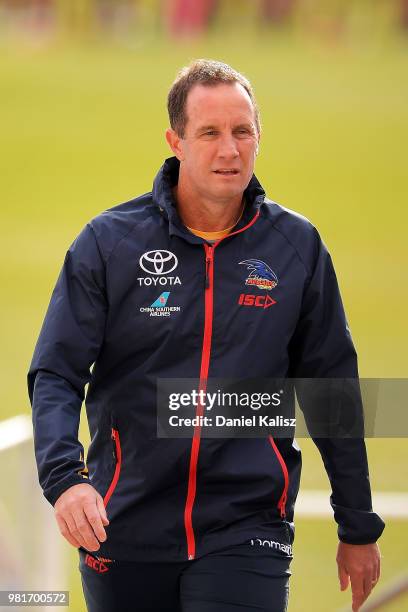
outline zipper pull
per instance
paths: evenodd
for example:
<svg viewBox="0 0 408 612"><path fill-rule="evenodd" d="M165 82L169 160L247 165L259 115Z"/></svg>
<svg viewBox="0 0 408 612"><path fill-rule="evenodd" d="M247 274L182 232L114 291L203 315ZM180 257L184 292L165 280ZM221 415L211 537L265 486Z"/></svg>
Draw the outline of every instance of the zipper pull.
<svg viewBox="0 0 408 612"><path fill-rule="evenodd" d="M209 269L211 261L212 251L213 246L207 246L206 249L206 260L205 281L205 289L209 289L210 286Z"/></svg>
<svg viewBox="0 0 408 612"><path fill-rule="evenodd" d="M116 444L116 432L112 427L111 434L111 439L113 440L114 444L112 451L112 455L115 461L117 461Z"/></svg>
<svg viewBox="0 0 408 612"><path fill-rule="evenodd" d="M278 506L280 510L280 515L282 519L286 517L286 513L285 509L287 498L286 492L282 497L280 501Z"/></svg>
<svg viewBox="0 0 408 612"><path fill-rule="evenodd" d="M210 259L208 257L206 260L206 264L205 283L205 288L208 289L209 289L210 285L209 272Z"/></svg>

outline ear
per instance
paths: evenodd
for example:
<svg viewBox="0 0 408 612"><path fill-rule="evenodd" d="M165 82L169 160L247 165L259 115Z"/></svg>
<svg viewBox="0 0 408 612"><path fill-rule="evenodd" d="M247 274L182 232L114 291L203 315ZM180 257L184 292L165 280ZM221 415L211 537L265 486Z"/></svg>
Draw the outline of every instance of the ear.
<svg viewBox="0 0 408 612"><path fill-rule="evenodd" d="M184 161L184 154L182 144L182 140L174 130L170 128L168 128L165 133L166 140L170 147L173 152L179 161Z"/></svg>
<svg viewBox="0 0 408 612"><path fill-rule="evenodd" d="M258 134L257 141L256 149L255 152L255 156L257 156L259 152L260 140L260 134Z"/></svg>

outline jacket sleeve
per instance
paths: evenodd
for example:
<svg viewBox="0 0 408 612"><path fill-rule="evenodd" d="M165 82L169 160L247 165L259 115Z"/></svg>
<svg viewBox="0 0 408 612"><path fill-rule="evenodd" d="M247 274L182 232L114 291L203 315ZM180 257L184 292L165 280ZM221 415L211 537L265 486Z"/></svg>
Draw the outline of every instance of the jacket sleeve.
<svg viewBox="0 0 408 612"><path fill-rule="evenodd" d="M105 266L91 226L87 225L69 249L53 293L37 343L28 375L28 387L32 410L34 433L34 443L39 479L45 497L53 505L61 494L72 485L86 482L86 471L83 459L83 448L78 439L79 421L85 386L91 378L90 368L95 361L103 341L107 306L105 291Z"/></svg>
<svg viewBox="0 0 408 612"><path fill-rule="evenodd" d="M291 376L298 378L339 378L358 379L357 358L346 319L336 277L331 258L318 234L315 263L310 274L310 279L304 292L300 317L290 345ZM381 518L373 512L366 449L363 436L351 438L337 437L312 437L321 455L331 484L332 492L330 500L338 527L338 536L341 541L354 544L363 544L375 542L380 536L385 526ZM298 383L296 389L300 405L303 411L302 393L298 393ZM361 397L358 391L357 401L361 407Z"/></svg>

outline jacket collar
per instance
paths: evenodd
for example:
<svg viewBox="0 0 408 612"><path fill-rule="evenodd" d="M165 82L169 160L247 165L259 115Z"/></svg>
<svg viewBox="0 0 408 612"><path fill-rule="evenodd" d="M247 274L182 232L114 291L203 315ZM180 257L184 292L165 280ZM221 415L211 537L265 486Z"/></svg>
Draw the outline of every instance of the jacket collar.
<svg viewBox="0 0 408 612"><path fill-rule="evenodd" d="M159 208L162 215L168 219L169 223L169 233L180 236L194 243L203 244L203 239L190 233L186 228L182 222L178 214L174 198L172 188L178 183L179 169L180 163L176 157L167 158L155 178L153 185L152 195L154 204ZM255 175L253 175L244 193L246 203L244 212L240 220L235 229L239 229L247 224L259 210L264 201L265 195L264 190Z"/></svg>

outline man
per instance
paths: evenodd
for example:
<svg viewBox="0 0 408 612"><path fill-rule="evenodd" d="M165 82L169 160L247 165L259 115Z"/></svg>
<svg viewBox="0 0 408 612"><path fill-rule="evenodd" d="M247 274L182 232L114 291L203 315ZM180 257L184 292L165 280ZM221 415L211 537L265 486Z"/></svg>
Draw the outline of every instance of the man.
<svg viewBox="0 0 408 612"><path fill-rule="evenodd" d="M88 224L69 249L40 334L29 375L39 476L46 498L53 504L61 534L80 551L82 583L89 611L146 610L196 612L260 610L280 612L286 609L294 533L293 516L300 475L300 450L293 438L205 439L197 426L191 439L158 438L156 430L156 396L158 379L199 378L202 390L211 378L357 378L356 354L349 333L330 257L315 228L304 218L267 199L253 171L260 140L259 113L250 83L229 65L200 59L181 71L167 98L171 126L165 136L175 156L165 161L156 178L152 192L104 212ZM354 610L358 610L380 577L380 559L376 543L385 525L372 510L364 439L316 438L334 491L331 498L339 536L337 559L341 589L351 580ZM90 382L86 400L91 442L85 466L77 429L85 384Z"/></svg>

